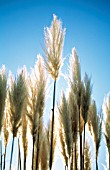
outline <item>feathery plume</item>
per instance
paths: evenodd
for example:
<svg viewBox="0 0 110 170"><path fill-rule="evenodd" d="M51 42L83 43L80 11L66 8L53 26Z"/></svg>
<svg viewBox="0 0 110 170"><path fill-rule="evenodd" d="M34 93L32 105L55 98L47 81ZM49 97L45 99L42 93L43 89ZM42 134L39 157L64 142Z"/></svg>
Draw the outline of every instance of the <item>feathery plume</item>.
<svg viewBox="0 0 110 170"><path fill-rule="evenodd" d="M6 160L6 151L9 138L9 117L8 113L9 115L8 108L9 110L8 106L8 102L6 102L6 106L5 111L6 113L5 114L4 127L3 126L4 132L4 143L5 147L4 160L3 170L5 170Z"/></svg>
<svg viewBox="0 0 110 170"><path fill-rule="evenodd" d="M87 141L86 140L85 146L84 155L85 159L84 164L84 170L91 170L91 158L90 147Z"/></svg>
<svg viewBox="0 0 110 170"><path fill-rule="evenodd" d="M25 104L26 94L27 94L26 90L26 86L23 74L23 70L21 70L21 73L19 73L14 81L13 80L12 78L11 85L11 86L9 90L9 95L10 111L10 125L11 131L14 137L16 137L18 129L21 125L21 120L22 122L21 116L22 118L23 111Z"/></svg>
<svg viewBox="0 0 110 170"><path fill-rule="evenodd" d="M7 146L9 137L9 97L7 93L7 96L5 108L5 114L4 127L4 142L5 146Z"/></svg>
<svg viewBox="0 0 110 170"><path fill-rule="evenodd" d="M91 106L90 104L89 115L89 122L92 128L93 134L94 136L95 148L96 152L95 150L96 154L96 169L98 170L98 154L101 141L102 135L102 115L97 113L97 110L95 101L92 101Z"/></svg>
<svg viewBox="0 0 110 170"><path fill-rule="evenodd" d="M44 136L42 140L42 142L40 152L40 159L41 169L43 170L47 170L48 169L48 165L49 153L48 147L47 136L44 134L43 133Z"/></svg>
<svg viewBox="0 0 110 170"><path fill-rule="evenodd" d="M81 103L81 111L84 122L86 124L88 117L88 112L90 104L91 98L91 81L87 74L85 73L84 81L82 83L82 88Z"/></svg>
<svg viewBox="0 0 110 170"><path fill-rule="evenodd" d="M47 78L46 73L44 67L44 63L42 58L39 54L37 57L37 59L38 59L31 73L28 81L29 85L28 90L29 91L28 98L27 110L27 114L30 124L30 129L33 139L33 152L32 161L36 160L33 158L35 157L34 154L35 151L34 150L36 139L40 137L37 136L39 136L41 123L40 123L44 112L45 96L46 87L47 83ZM34 162L32 162L32 170L34 166ZM39 142L38 139L37 142ZM40 145L40 144L41 143L37 144ZM38 165L37 163L36 166Z"/></svg>
<svg viewBox="0 0 110 170"><path fill-rule="evenodd" d="M86 133L85 135L86 129L86 124L88 120L88 114L91 98L91 83L90 79L86 73L85 72L85 76L84 79L82 83L82 87L81 100L81 113L84 123L84 130L83 145L83 170L84 168L84 163L85 165L84 160L85 162L84 157L84 153L85 145L85 141Z"/></svg>
<svg viewBox="0 0 110 170"><path fill-rule="evenodd" d="M22 69L18 74L15 80L13 78L11 74L10 77L10 83L11 81L10 87L8 92L9 96L9 101L10 109L9 114L10 118L9 116L10 122L10 129L13 135L12 146L11 152L10 165L10 170L11 170L12 162L13 151L14 145L14 139L17 135L18 130L21 125L22 121L22 117L25 105L25 101L27 93L26 85L24 75L24 70Z"/></svg>
<svg viewBox="0 0 110 170"><path fill-rule="evenodd" d="M46 27L44 30L45 39L45 43L46 49L44 49L44 54L45 52L46 57L45 61L46 67L48 71L54 80L56 80L58 78L60 70L62 63L62 53L64 40L65 34L65 29L62 28L62 24L60 20L58 20L56 15L53 15L53 20L50 27Z"/></svg>
<svg viewBox="0 0 110 170"><path fill-rule="evenodd" d="M73 85L74 83L74 92L79 92L79 91L81 87L81 73L80 64L77 53L75 47L72 49L72 54L70 56L70 69L69 67L70 71L70 79L72 83Z"/></svg>
<svg viewBox="0 0 110 170"><path fill-rule="evenodd" d="M80 124L81 126L81 119L80 121L81 115L81 92L82 94L81 90L82 92L81 83L81 73L80 64L77 53L75 48L72 49L72 54L70 56L70 79L69 84L70 82L70 88L71 90L74 95L74 96L76 103L78 111L78 122L79 134L80 138L79 139L80 145L79 150L80 148L80 169L82 169L82 132L81 134L82 130Z"/></svg>
<svg viewBox="0 0 110 170"><path fill-rule="evenodd" d="M66 98L63 92L62 96L61 105L60 103L59 110L59 117L62 124L62 126L64 130L65 142L66 142L67 150L67 155L69 159L71 157L72 143L73 142L72 137L72 131L71 122L71 118L69 114L68 104L66 100Z"/></svg>
<svg viewBox="0 0 110 170"><path fill-rule="evenodd" d="M50 166L50 170L51 170L52 166L52 162L53 158L52 159L53 150L52 152L53 148L54 130L54 115L55 101L56 85L56 81L58 78L62 63L62 53L64 40L65 34L65 29L62 28L62 24L60 20L59 21L55 15L53 15L53 20L50 27L46 27L44 31L45 39L45 47L44 51L46 58L44 59L45 61L46 68L47 70L54 80L53 100L53 106L52 110L53 110L52 120L51 137L50 157L50 162L49 160Z"/></svg>
<svg viewBox="0 0 110 170"><path fill-rule="evenodd" d="M106 143L109 155L109 170L110 168L110 95L109 93L106 97L103 106L104 104L105 118L105 135Z"/></svg>
<svg viewBox="0 0 110 170"><path fill-rule="evenodd" d="M28 121L27 120L26 114L24 112L22 120L22 141L24 152L24 170L26 170L26 158L28 150L28 145L27 132Z"/></svg>
<svg viewBox="0 0 110 170"><path fill-rule="evenodd" d="M1 130L3 125L4 119L4 112L5 104L7 89L7 82L6 69L4 65L3 65L1 69L0 70L0 132L1 134Z"/></svg>
<svg viewBox="0 0 110 170"><path fill-rule="evenodd" d="M62 125L61 121L60 123L59 132L59 136L61 147L61 155L62 155L65 166L66 167L68 167L68 160L67 149L65 141L64 131Z"/></svg>

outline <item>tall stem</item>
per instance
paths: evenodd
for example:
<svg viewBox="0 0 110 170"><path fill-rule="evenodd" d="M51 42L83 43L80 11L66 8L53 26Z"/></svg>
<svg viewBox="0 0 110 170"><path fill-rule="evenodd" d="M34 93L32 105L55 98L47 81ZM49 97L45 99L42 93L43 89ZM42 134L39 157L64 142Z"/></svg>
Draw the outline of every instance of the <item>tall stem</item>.
<svg viewBox="0 0 110 170"><path fill-rule="evenodd" d="M79 131L80 139L79 137L80 143L80 170L82 170L82 135L80 127L80 103L79 105Z"/></svg>
<svg viewBox="0 0 110 170"><path fill-rule="evenodd" d="M34 149L35 139L33 134L33 143L32 156L32 170L33 170L34 166Z"/></svg>
<svg viewBox="0 0 110 170"><path fill-rule="evenodd" d="M24 151L24 170L26 170L26 155Z"/></svg>
<svg viewBox="0 0 110 170"><path fill-rule="evenodd" d="M5 170L6 157L6 148L7 146L5 144L5 150L4 157L4 161L3 170Z"/></svg>
<svg viewBox="0 0 110 170"><path fill-rule="evenodd" d="M1 144L0 148L1 146L1 159L0 157L1 161L1 163L0 167L1 165L1 170L2 170L2 138L0 144ZM0 136L1 136L1 135L0 134Z"/></svg>
<svg viewBox="0 0 110 170"><path fill-rule="evenodd" d="M18 139L18 170L19 170L19 164L20 166L20 170L21 170L21 159L20 148L19 137Z"/></svg>
<svg viewBox="0 0 110 170"><path fill-rule="evenodd" d="M86 123L84 121L84 131L83 144L83 170L84 170L84 156L85 144L85 129Z"/></svg>
<svg viewBox="0 0 110 170"><path fill-rule="evenodd" d="M109 154L109 170L110 170L110 152Z"/></svg>
<svg viewBox="0 0 110 170"><path fill-rule="evenodd" d="M56 80L54 80L54 85L53 98L53 107L52 112L53 110L52 114L53 112L52 117L52 122L51 135L51 140L50 153L50 157L49 166L50 170L52 169L52 162L53 158L52 157L53 153L52 155L53 151L53 145L54 131L54 115L55 103L55 99L56 85Z"/></svg>
<svg viewBox="0 0 110 170"><path fill-rule="evenodd" d="M97 157L98 159L97 152L96 155L96 170L98 170L98 162Z"/></svg>
<svg viewBox="0 0 110 170"><path fill-rule="evenodd" d="M36 162L36 170L38 170L38 168L39 164L38 166L39 162L38 163L39 159L39 137L40 125L40 119L39 121L38 133L37 142L37 149Z"/></svg>
<svg viewBox="0 0 110 170"><path fill-rule="evenodd" d="M80 133L80 170L82 170L83 166L82 165L82 133Z"/></svg>
<svg viewBox="0 0 110 170"><path fill-rule="evenodd" d="M13 135L12 144L11 152L10 163L10 170L11 170L12 160L13 155L14 143L14 137Z"/></svg>

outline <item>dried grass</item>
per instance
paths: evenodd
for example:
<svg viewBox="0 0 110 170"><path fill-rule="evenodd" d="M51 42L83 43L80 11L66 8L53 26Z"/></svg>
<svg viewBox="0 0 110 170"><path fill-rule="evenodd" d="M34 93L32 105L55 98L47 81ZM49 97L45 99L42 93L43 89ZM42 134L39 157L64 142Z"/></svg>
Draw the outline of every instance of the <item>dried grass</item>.
<svg viewBox="0 0 110 170"><path fill-rule="evenodd" d="M86 140L85 146L84 155L85 162L84 160L84 170L91 170L91 157L90 146Z"/></svg>
<svg viewBox="0 0 110 170"><path fill-rule="evenodd" d="M105 108L106 117L105 124L105 135L106 143L108 150L110 156L110 94L108 95L107 96L105 100L105 104L104 102Z"/></svg>
<svg viewBox="0 0 110 170"><path fill-rule="evenodd" d="M7 89L7 82L6 69L4 65L3 65L1 69L0 70L0 134L1 132L4 121L4 117L5 113L4 115L5 104Z"/></svg>
<svg viewBox="0 0 110 170"><path fill-rule="evenodd" d="M28 85L29 90L28 99L27 115L28 117L30 122L30 126L31 134L36 135L37 129L39 127L37 127L39 120L43 115L44 110L45 98L45 94L47 78L44 68L44 65L42 57L39 55L37 56L38 58L37 62L32 70L31 74L29 78Z"/></svg>
<svg viewBox="0 0 110 170"><path fill-rule="evenodd" d="M65 97L64 92L62 95L61 105L60 103L59 110L59 115L60 121L62 124L62 128L63 126L64 132L65 140L67 148L68 158L72 157L71 156L72 146L73 141L72 138L72 131L71 120L71 116L69 114L68 104Z"/></svg>
<svg viewBox="0 0 110 170"><path fill-rule="evenodd" d="M27 157L28 148L28 144L27 131L28 122L27 117L25 113L25 111L22 118L22 141L24 152L24 153Z"/></svg>
<svg viewBox="0 0 110 170"><path fill-rule="evenodd" d="M11 77L11 83L9 91L9 98L10 110L9 115L10 113L10 125L11 131L13 135L13 137L16 137L18 129L21 125L23 112L24 110L25 102L27 101L25 101L27 93L26 85L25 80L24 74L24 70L21 70L21 72L19 72L16 78L15 77L15 81L12 77L11 75L10 79Z"/></svg>
<svg viewBox="0 0 110 170"><path fill-rule="evenodd" d="M96 157L98 157L98 153L101 141L102 133L102 118L101 114L98 114L95 101L92 101L89 111L89 122L91 127L92 133L93 131L95 145L96 151Z"/></svg>
<svg viewBox="0 0 110 170"><path fill-rule="evenodd" d="M45 60L46 67L49 73L55 81L58 78L60 70L62 63L62 53L64 40L65 34L65 29L62 28L62 24L60 20L57 19L57 16L53 15L53 20L50 27L46 27L44 31L45 39L45 45L46 49L45 47L44 52L46 57Z"/></svg>
<svg viewBox="0 0 110 170"><path fill-rule="evenodd" d="M91 88L92 90L91 85L91 81L87 74L85 73L84 81L82 82L82 86L81 101L81 112L83 119L86 125L88 117L88 112L91 100Z"/></svg>

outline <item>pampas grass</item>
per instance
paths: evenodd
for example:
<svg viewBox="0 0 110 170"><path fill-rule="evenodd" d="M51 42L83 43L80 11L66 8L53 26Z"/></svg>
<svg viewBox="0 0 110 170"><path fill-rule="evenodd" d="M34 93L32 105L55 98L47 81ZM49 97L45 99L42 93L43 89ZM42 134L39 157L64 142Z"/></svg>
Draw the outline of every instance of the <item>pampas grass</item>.
<svg viewBox="0 0 110 170"><path fill-rule="evenodd" d="M48 170L49 155L49 146L47 134L46 130L44 131L43 131L41 143L40 154L40 166L41 168L39 169L44 170Z"/></svg>
<svg viewBox="0 0 110 170"><path fill-rule="evenodd" d="M9 100L8 93L6 97L5 111L5 116L3 129L4 135L4 143L5 147L4 160L3 170L5 170L6 162L6 154L7 146L9 138Z"/></svg>
<svg viewBox="0 0 110 170"><path fill-rule="evenodd" d="M68 158L66 146L65 138L63 129L62 124L63 123L60 123L59 132L60 146L61 144L61 151L60 151L63 158L64 163L65 165L65 169L68 168Z"/></svg>
<svg viewBox="0 0 110 170"><path fill-rule="evenodd" d="M84 168L84 156L85 142L85 132L86 124L88 120L88 114L91 98L91 81L87 74L85 73L84 81L82 83L82 87L81 102L81 114L83 118L84 124L84 130L83 145L83 170Z"/></svg>
<svg viewBox="0 0 110 170"><path fill-rule="evenodd" d="M44 52L46 57L45 60L46 67L49 73L55 81L58 78L62 63L62 53L64 41L65 33L65 29L62 28L62 24L60 20L58 20L56 15L53 15L53 20L50 27L46 27L44 30L45 40L44 39L45 45L46 49L45 47Z"/></svg>
<svg viewBox="0 0 110 170"><path fill-rule="evenodd" d="M78 125L79 129L80 143L80 156L79 154L80 158L80 169L82 169L82 135L81 131L82 131L80 128L81 120L80 122L81 112L80 114L81 106L81 89L82 91L81 86L81 73L80 64L77 53L75 47L74 49L73 47L72 52L70 56L70 80L69 84L70 82L70 87L72 90L74 94L75 99L78 111Z"/></svg>
<svg viewBox="0 0 110 170"><path fill-rule="evenodd" d="M85 158L84 165L84 170L91 170L91 157L90 146L88 142L86 140L85 144L84 157Z"/></svg>
<svg viewBox="0 0 110 170"><path fill-rule="evenodd" d="M106 145L108 150L109 158L109 170L110 168L110 94L108 94L105 99L104 105L105 109L106 110L104 110L106 115L104 116L106 117L105 122L105 133Z"/></svg>
<svg viewBox="0 0 110 170"><path fill-rule="evenodd" d="M91 170L91 155L88 143L85 142L85 129L87 122L92 136L93 136L95 147L96 170L98 170L98 155L101 142L102 132L102 114L97 112L96 102L91 97L91 80L86 73L83 81L81 77L81 69L78 55L75 48L72 49L72 53L70 55L70 63L68 80L69 86L67 97L63 91L60 101L58 99L58 108L55 113L56 84L60 74L61 68L63 64L63 59L62 55L65 35L65 30L62 26L62 22L53 14L53 20L50 27L46 27L44 30L44 43L45 45L44 50L45 56L43 59L41 55L37 55L37 61L29 74L27 72L25 67L19 71L15 77L10 73L9 80L7 80L6 70L4 65L0 70L0 134L4 133L4 143L0 139L1 147L1 169L6 170L8 163L8 158L6 161L5 159L10 155L6 152L9 148L8 142L10 138L12 143L11 149L10 164L8 169L15 169L15 165L12 165L13 154L15 137L17 137L18 133L22 134L22 142L23 148L20 149L19 137L18 139L17 154L18 160L13 159L18 166L17 169L30 169L34 170L38 169L45 170L52 169L53 163L55 163L56 152L58 154L56 147L57 145L62 155L65 169L76 170ZM47 84L47 71L54 82L53 92L52 115L48 127L45 127L44 113L45 107L45 100ZM104 102L105 116L105 129L104 133L109 156L109 170L110 168L110 95L108 95ZM5 154L4 152L4 165L2 167L2 144L4 144ZM84 139L82 135L84 131ZM32 141L29 139L31 135ZM20 154L24 154L23 158ZM22 157L24 161L20 161ZM58 118L56 115L58 112ZM29 163L27 160L29 157Z"/></svg>
<svg viewBox="0 0 110 170"><path fill-rule="evenodd" d="M63 139L64 140L65 138L65 147L66 151L65 153L65 149L62 153L64 153L63 157L64 157L66 165L67 166L70 160L72 151L72 146L73 142L72 133L71 118L71 115L69 113L68 103L64 94L64 91L62 94L61 104L59 106L59 116L60 124L60 128L63 128L64 130L64 137L60 135L60 139L61 145L64 145ZM68 157L68 161L66 160ZM64 154L67 153L67 155Z"/></svg>
<svg viewBox="0 0 110 170"><path fill-rule="evenodd" d="M72 133L73 142L72 147L72 152L71 165L72 170L73 168L73 161L74 163L74 168L77 170L77 146L78 132L78 109L75 99L74 93L72 88L70 88L68 103L69 112L71 119ZM74 157L74 161L73 159Z"/></svg>
<svg viewBox="0 0 110 170"><path fill-rule="evenodd" d="M5 104L7 89L7 82L6 69L4 65L3 65L1 69L0 70L0 135L1 133L1 132L4 120L4 112Z"/></svg>
<svg viewBox="0 0 110 170"><path fill-rule="evenodd" d="M25 111L24 112L22 120L22 141L24 152L24 167L23 165L24 169L25 170L26 170L26 160L28 149L28 144L27 131L28 122L27 117Z"/></svg>
<svg viewBox="0 0 110 170"><path fill-rule="evenodd" d="M98 154L101 141L102 135L102 118L101 114L98 114L95 101L92 101L89 111L89 119L90 125L92 128L93 135L92 133L93 136L94 134L95 151L96 159L96 170L98 170Z"/></svg>
<svg viewBox="0 0 110 170"><path fill-rule="evenodd" d="M37 57L37 62L31 72L28 83L29 84L28 91L29 89L28 99L27 110L27 114L30 124L30 131L32 135L33 141L32 161L32 169L36 167L34 166L38 166L38 160L36 164L35 163L35 154L34 156L35 148L34 150L35 146L36 139L38 139L37 141L38 143L38 148L39 146L39 140L38 138L40 131L40 123L44 112L45 94L47 78L44 68L44 65L42 57L39 54Z"/></svg>
<svg viewBox="0 0 110 170"><path fill-rule="evenodd" d="M50 27L45 28L44 32L45 38L44 43L45 41L45 47L44 51L46 58L44 59L45 61L46 68L48 72L52 77L54 81L53 99L53 105L52 112L53 110L52 120L51 135L51 139L50 156L50 170L52 169L52 163L53 157L52 159L53 148L54 130L54 114L55 102L56 84L56 80L58 79L60 71L62 64L62 53L64 40L65 34L65 29L62 28L62 24L60 20L57 19L57 16L53 15L53 20Z"/></svg>
<svg viewBox="0 0 110 170"><path fill-rule="evenodd" d="M11 170L12 160L14 144L14 139L17 135L18 130L21 125L23 112L24 111L25 101L25 100L27 93L25 81L24 74L23 70L21 70L18 74L16 78L17 79L13 79L11 75L10 79L11 77L11 82L9 92L8 91L9 95L9 99L10 109L9 113L10 117L9 115L10 123L10 129L13 136L12 145L11 153L10 164L10 170Z"/></svg>

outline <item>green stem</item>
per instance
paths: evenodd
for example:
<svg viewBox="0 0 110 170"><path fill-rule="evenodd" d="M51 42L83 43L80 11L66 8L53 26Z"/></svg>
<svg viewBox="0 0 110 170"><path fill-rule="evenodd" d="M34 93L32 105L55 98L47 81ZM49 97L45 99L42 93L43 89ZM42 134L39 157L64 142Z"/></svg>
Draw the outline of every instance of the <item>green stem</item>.
<svg viewBox="0 0 110 170"><path fill-rule="evenodd" d="M54 116L55 102L55 98L56 84L56 80L54 81L54 85L53 98L53 105L52 114L53 112L52 117L52 124L51 135L51 139L50 152L50 157L49 166L50 170L52 169L52 165L53 157L52 159L53 151L53 145L54 131Z"/></svg>

